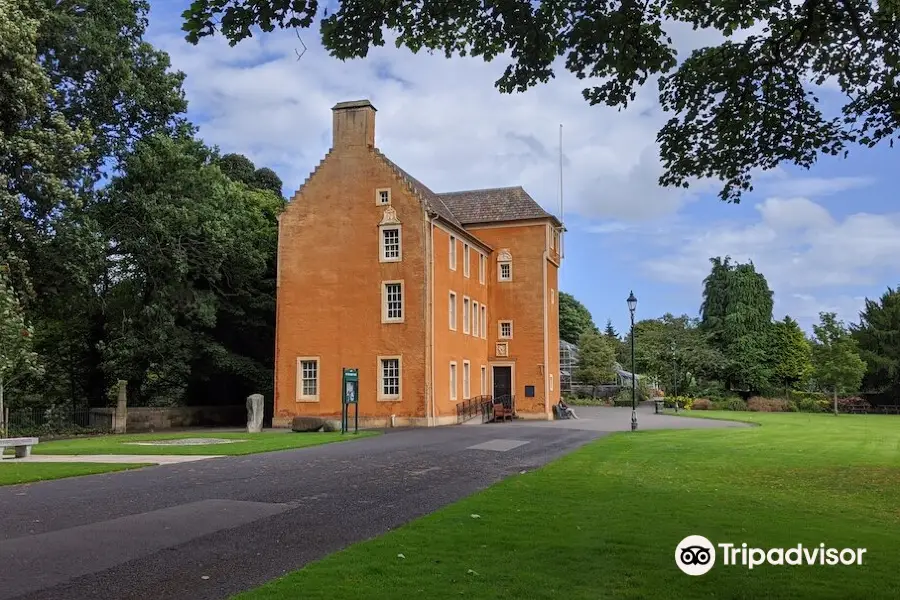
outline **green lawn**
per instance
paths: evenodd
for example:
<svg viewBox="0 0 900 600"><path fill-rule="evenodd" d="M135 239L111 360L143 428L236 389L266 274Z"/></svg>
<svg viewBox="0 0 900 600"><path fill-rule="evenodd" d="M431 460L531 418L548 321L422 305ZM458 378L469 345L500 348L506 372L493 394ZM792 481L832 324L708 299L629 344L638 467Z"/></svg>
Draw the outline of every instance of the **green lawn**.
<svg viewBox="0 0 900 600"><path fill-rule="evenodd" d="M137 455L241 455L280 450L299 448L371 436L378 432L361 432L357 434L342 434L338 432L297 433L293 432L230 433L201 430L183 433L114 435L86 437L40 443L32 448L33 454L76 455L94 454ZM191 446L167 446L137 445L132 443L159 440L183 439L186 438L213 438L247 440L235 443L226 443Z"/></svg>
<svg viewBox="0 0 900 600"><path fill-rule="evenodd" d="M108 464L86 463L18 463L4 459L0 464L0 486L9 485L69 477L118 471L146 466L139 464Z"/></svg>
<svg viewBox="0 0 900 600"><path fill-rule="evenodd" d="M719 413L715 416L753 421L763 426L743 429L656 431L617 434L603 439L540 470L506 480L481 493L378 538L355 546L238 597L243 600L361 598L482 598L487 599L712 598L896 598L900 572L900 417ZM754 568L722 566L721 552L716 566L705 576L689 577L675 567L675 545L690 534L704 535L715 543L728 542L764 548L824 545L868 549L863 566L766 566Z"/></svg>

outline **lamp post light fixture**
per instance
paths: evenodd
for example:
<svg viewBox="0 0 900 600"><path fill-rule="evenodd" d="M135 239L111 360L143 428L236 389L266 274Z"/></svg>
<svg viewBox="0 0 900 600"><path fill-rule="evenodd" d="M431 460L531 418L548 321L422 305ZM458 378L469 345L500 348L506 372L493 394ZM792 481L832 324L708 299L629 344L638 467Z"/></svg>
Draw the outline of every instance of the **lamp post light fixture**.
<svg viewBox="0 0 900 600"><path fill-rule="evenodd" d="M630 332L631 341L632 397L632 409L631 430L634 431L638 428L636 413L636 371L635 362L634 317L637 303L637 299L631 291L627 299L627 303L630 314L631 326L631 334Z"/></svg>

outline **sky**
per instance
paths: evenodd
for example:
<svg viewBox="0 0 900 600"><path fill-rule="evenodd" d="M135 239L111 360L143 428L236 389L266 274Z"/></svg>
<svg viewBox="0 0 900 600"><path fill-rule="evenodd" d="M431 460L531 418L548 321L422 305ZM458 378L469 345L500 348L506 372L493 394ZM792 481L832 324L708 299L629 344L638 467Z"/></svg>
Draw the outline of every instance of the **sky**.
<svg viewBox="0 0 900 600"><path fill-rule="evenodd" d="M490 63L474 58L452 58L395 48L390 42L362 59L343 62L328 56L316 30L266 32L231 47L221 38L206 38L194 47L183 39L181 14L189 0L157 0L152 3L148 40L170 54L174 68L184 72L190 119L199 127L199 136L222 151L240 153L280 174L289 198L326 154L331 142L331 106L343 100L370 99L376 108L376 147L435 192L520 185L548 211L560 216L560 124L562 128L563 220L567 229L559 287L585 304L601 328L609 318L620 333L628 329L627 297L632 289L638 300L636 319L655 318L667 312L697 316L710 257L727 255L740 262L752 260L774 291L776 319L789 315L809 331L820 311L832 311L847 322L856 322L865 298L877 298L900 282L900 214L895 207L891 173L896 171L899 149L854 150L847 159L824 158L807 171L789 166L761 174L739 204L726 204L717 199L718 186L705 183L682 191L657 186L662 169L655 135L668 116L659 107L656 82L649 81L626 111L588 105L580 93L585 84L561 68L551 82L516 95L502 94L493 86L508 63L502 56ZM669 31L682 57L693 48L716 42L715 34L673 27ZM839 106L840 93L827 84L817 92L824 102Z"/></svg>

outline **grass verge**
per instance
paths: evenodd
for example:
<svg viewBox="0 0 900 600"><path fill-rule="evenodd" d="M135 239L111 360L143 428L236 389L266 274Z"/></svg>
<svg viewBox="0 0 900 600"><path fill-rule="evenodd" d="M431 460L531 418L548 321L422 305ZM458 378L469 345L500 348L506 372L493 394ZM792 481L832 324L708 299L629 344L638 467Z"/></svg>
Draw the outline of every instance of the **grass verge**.
<svg viewBox="0 0 900 600"><path fill-rule="evenodd" d="M239 600L309 599L391 599L404 597L497 599L696 598L895 598L899 582L900 546L900 419L894 417L791 414L731 413L728 418L759 423L762 427L625 433L609 436L537 471L503 481L485 491L371 541L361 543L240 596ZM805 546L868 548L863 566L766 566L754 568L716 565L706 576L688 577L675 566L676 544L692 533L716 542L767 548Z"/></svg>
<svg viewBox="0 0 900 600"><path fill-rule="evenodd" d="M324 432L306 433L284 432L240 433L206 432L200 431L159 434L140 434L95 436L39 443L32 450L34 454L55 455L95 455L99 454L126 455L241 455L306 447L373 436L378 432L361 432L357 434L342 434L338 432ZM142 442L183 439L187 438L208 438L238 440L238 442L183 446L173 445L169 446L145 445Z"/></svg>
<svg viewBox="0 0 900 600"><path fill-rule="evenodd" d="M71 463L39 463L33 462L19 463L9 460L5 460L0 463L0 486L10 485L78 476L118 471L142 467L147 465L137 464Z"/></svg>

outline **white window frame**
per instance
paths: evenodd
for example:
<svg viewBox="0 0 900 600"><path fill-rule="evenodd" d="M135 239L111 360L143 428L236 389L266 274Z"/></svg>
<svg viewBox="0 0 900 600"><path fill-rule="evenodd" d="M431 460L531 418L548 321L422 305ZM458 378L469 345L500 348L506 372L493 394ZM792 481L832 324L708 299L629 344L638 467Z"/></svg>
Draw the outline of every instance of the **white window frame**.
<svg viewBox="0 0 900 600"><path fill-rule="evenodd" d="M382 308L382 323L403 323L405 320L405 286L403 280L387 280L381 282ZM400 307L401 317L388 317L388 285L399 284L400 288Z"/></svg>
<svg viewBox="0 0 900 600"><path fill-rule="evenodd" d="M456 256L457 238L453 235L449 235L449 266L450 270L455 271L457 270L457 254Z"/></svg>
<svg viewBox="0 0 900 600"><path fill-rule="evenodd" d="M379 227L380 231L380 262L385 263L402 261L402 225L384 225ZM388 257L385 236L385 231L397 231L398 256L394 257Z"/></svg>
<svg viewBox="0 0 900 600"><path fill-rule="evenodd" d="M481 310L481 316L480 314L481 322L481 335L482 339L487 339L487 327L488 329L487 320L487 307L482 303Z"/></svg>
<svg viewBox="0 0 900 600"><path fill-rule="evenodd" d="M450 400L457 400L457 361L450 361L449 367Z"/></svg>
<svg viewBox="0 0 900 600"><path fill-rule="evenodd" d="M556 295L556 293L554 289L551 289L550 292L551 301L551 305L555 305Z"/></svg>
<svg viewBox="0 0 900 600"><path fill-rule="evenodd" d="M401 401L402 397L403 383L403 374L402 355L386 355L377 357L377 377L378 393L377 397L378 401L394 402ZM397 360L397 377L398 381L396 394L384 394L384 362L390 360Z"/></svg>
<svg viewBox="0 0 900 600"><path fill-rule="evenodd" d="M376 188L375 193L375 204L378 206L386 206L391 205L391 188ZM382 201L382 193L386 191L387 201Z"/></svg>
<svg viewBox="0 0 900 600"><path fill-rule="evenodd" d="M481 395L483 396L487 395L487 367L484 365L482 365L480 371L481 369Z"/></svg>
<svg viewBox="0 0 900 600"><path fill-rule="evenodd" d="M549 387L550 391L554 391L554 378L553 374L550 374L549 377Z"/></svg>
<svg viewBox="0 0 900 600"><path fill-rule="evenodd" d="M471 364L469 360L463 360L463 400L467 400L472 397L470 391L471 385Z"/></svg>
<svg viewBox="0 0 900 600"><path fill-rule="evenodd" d="M321 365L319 356L303 356L297 358L296 368L297 372L295 400L298 402L318 402L320 397L321 386L321 372L320 367ZM303 362L314 362L316 371L315 382L315 394L303 394Z"/></svg>
<svg viewBox="0 0 900 600"><path fill-rule="evenodd" d="M471 299L467 296L463 296L463 334L471 334L471 316L470 312L471 308Z"/></svg>
<svg viewBox="0 0 900 600"><path fill-rule="evenodd" d="M499 320L498 323L498 339L508 340L513 338L513 320ZM505 324L509 324L509 335L507 336L503 335L503 327Z"/></svg>
<svg viewBox="0 0 900 600"><path fill-rule="evenodd" d="M498 281L505 282L512 281L513 277L512 272L512 261L499 261L497 275L498 273ZM503 277L503 269L504 265L508 267L508 277Z"/></svg>
<svg viewBox="0 0 900 600"><path fill-rule="evenodd" d="M479 303L473 300L472 309L473 316L472 323L472 335L475 337L480 337L480 320Z"/></svg>
<svg viewBox="0 0 900 600"><path fill-rule="evenodd" d="M464 243L464 247L463 258L464 262L463 269L464 277L469 278L470 276L470 247L468 243Z"/></svg>
<svg viewBox="0 0 900 600"><path fill-rule="evenodd" d="M449 293L448 311L449 323L449 329L453 331L457 331L457 310L458 302L457 295L452 289Z"/></svg>
<svg viewBox="0 0 900 600"><path fill-rule="evenodd" d="M479 284L485 284L485 277L486 277L485 273L486 259L485 255L484 255L479 252Z"/></svg>

